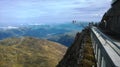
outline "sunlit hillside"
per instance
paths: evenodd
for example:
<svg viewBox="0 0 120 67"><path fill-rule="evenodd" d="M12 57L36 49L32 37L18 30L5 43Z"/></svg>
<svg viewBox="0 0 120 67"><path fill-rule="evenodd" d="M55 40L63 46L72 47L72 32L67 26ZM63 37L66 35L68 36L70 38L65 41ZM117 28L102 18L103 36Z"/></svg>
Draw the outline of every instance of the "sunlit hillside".
<svg viewBox="0 0 120 67"><path fill-rule="evenodd" d="M29 37L23 37L19 38L8 38L4 40L0 41L0 67L55 67L61 59L66 51L67 48L64 46L60 44L53 42L45 40Z"/></svg>

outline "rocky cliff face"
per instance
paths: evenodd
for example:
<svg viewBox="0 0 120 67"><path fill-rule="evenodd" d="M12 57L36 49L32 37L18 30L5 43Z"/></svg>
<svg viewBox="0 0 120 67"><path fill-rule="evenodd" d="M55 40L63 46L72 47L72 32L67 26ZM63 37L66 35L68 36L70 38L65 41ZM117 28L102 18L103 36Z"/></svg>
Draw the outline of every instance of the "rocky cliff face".
<svg viewBox="0 0 120 67"><path fill-rule="evenodd" d="M111 7L104 15L99 26L101 27L99 28L103 28L101 29L108 31L109 33L113 33L120 34L120 0L116 0L116 2L112 4L111 3Z"/></svg>
<svg viewBox="0 0 120 67"><path fill-rule="evenodd" d="M61 60L57 66L58 67L90 67L95 64L93 63L94 61L94 59L92 47L89 48L91 49L86 48L85 45L86 47L89 41L90 44L90 39L89 34L90 34L88 29L83 30L81 33L77 33L73 44L72 43L71 47L69 47L65 55L62 60ZM93 62L90 60L88 59L91 59L87 57L89 56L90 58L92 54L92 58ZM87 63L89 64L86 64Z"/></svg>

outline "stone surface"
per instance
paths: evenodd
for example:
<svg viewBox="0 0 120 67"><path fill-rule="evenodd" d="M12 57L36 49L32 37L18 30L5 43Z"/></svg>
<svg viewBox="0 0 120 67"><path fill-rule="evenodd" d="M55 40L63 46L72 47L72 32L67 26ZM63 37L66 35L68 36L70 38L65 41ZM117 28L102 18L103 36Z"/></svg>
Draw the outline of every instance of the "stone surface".
<svg viewBox="0 0 120 67"><path fill-rule="evenodd" d="M111 7L104 15L99 26L100 26L100 28L105 30L111 33L120 34L120 0L118 0L113 4L112 3Z"/></svg>
<svg viewBox="0 0 120 67"><path fill-rule="evenodd" d="M73 44L72 43L71 47L69 47L65 55L62 60L61 60L57 66L58 67L91 67L94 63L92 61L88 60L89 59L92 59L90 57L92 55L86 52L90 52L86 50L90 50L86 48L88 47L84 47L87 46L88 43L85 41L88 40L90 41L89 37L86 36L89 34L90 34L88 30L84 30L80 33L77 33ZM87 60L86 57L88 58ZM88 57L89 54L89 58Z"/></svg>

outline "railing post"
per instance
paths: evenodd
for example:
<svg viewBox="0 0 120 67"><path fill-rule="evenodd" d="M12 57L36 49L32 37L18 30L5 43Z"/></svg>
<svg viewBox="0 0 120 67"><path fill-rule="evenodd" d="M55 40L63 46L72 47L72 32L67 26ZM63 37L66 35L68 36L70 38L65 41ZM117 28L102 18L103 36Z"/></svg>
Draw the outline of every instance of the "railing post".
<svg viewBox="0 0 120 67"><path fill-rule="evenodd" d="M106 67L106 63L104 57L102 57L101 67Z"/></svg>
<svg viewBox="0 0 120 67"><path fill-rule="evenodd" d="M99 47L98 50L98 67L101 67L101 51Z"/></svg>
<svg viewBox="0 0 120 67"><path fill-rule="evenodd" d="M98 45L96 43L95 53L96 51L96 58L98 61Z"/></svg>

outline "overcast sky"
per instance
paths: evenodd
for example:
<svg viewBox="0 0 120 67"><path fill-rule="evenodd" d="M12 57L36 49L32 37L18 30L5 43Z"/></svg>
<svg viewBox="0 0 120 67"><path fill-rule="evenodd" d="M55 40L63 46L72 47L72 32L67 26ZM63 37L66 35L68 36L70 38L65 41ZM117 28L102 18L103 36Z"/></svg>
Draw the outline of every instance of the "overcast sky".
<svg viewBox="0 0 120 67"><path fill-rule="evenodd" d="M102 16L110 7L111 0L0 0L0 25L21 24L23 24L28 23L26 24L33 23L37 23L41 24L48 23L61 23L74 20L74 19L80 21L100 21Z"/></svg>

